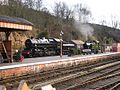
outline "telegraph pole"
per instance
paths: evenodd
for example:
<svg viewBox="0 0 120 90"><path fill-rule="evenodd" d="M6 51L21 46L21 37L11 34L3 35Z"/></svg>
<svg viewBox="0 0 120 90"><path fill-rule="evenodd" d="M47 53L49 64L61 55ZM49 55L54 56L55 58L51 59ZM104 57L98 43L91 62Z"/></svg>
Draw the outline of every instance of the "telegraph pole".
<svg viewBox="0 0 120 90"><path fill-rule="evenodd" d="M62 59L62 45L63 47L62 42L62 35L64 34L61 30L60 37L60 56Z"/></svg>

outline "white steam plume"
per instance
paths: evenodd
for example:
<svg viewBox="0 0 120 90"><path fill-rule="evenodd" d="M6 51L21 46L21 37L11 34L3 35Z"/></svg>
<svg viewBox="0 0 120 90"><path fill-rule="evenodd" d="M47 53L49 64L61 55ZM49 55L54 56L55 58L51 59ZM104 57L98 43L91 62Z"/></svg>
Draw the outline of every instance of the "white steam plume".
<svg viewBox="0 0 120 90"><path fill-rule="evenodd" d="M78 30L80 31L83 36L84 34L85 39L88 40L88 37L92 37L94 30L89 24L85 24L78 22L77 23L76 21L75 26L77 29Z"/></svg>

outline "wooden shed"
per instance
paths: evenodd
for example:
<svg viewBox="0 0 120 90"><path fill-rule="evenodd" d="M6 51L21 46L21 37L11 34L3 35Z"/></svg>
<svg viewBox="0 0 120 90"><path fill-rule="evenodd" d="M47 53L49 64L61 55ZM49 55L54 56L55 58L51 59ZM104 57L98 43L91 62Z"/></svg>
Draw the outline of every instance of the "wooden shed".
<svg viewBox="0 0 120 90"><path fill-rule="evenodd" d="M82 47L84 43L82 40L71 40L73 44L74 43L77 49L78 47L79 49L82 48Z"/></svg>
<svg viewBox="0 0 120 90"><path fill-rule="evenodd" d="M31 31L33 26L34 25L30 22L22 18L13 17L5 16L0 16L0 32L5 32L6 41L5 39L5 41L1 41L0 46L0 51L3 55L3 53L6 55L8 62L12 62L13 57L12 52L12 43L10 39L9 41L9 37L11 33L11 32L18 31Z"/></svg>

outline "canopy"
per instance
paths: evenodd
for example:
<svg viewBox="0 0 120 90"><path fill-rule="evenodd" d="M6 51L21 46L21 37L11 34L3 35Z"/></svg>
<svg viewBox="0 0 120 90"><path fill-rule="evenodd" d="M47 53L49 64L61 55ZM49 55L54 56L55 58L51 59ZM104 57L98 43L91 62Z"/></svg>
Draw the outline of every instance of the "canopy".
<svg viewBox="0 0 120 90"><path fill-rule="evenodd" d="M32 30L32 26L34 25L30 22L24 19L15 17L4 16L0 16L0 32L4 32L9 31L9 32L14 31L28 31Z"/></svg>

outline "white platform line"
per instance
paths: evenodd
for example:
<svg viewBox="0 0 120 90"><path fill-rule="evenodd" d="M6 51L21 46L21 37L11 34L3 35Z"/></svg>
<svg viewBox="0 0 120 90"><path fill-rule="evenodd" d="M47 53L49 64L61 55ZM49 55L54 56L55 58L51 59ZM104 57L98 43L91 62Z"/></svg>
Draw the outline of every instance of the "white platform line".
<svg viewBox="0 0 120 90"><path fill-rule="evenodd" d="M55 62L60 62L70 60L81 60L81 62L83 58L83 60L87 58L97 57L100 56L98 57L103 56L105 56L117 54L120 54L120 52L115 52L113 53L105 53L92 55L88 55L79 57L72 57L65 59L61 59L48 61L37 62L33 63L22 64L22 63L15 65L4 66L0 66L0 70L13 68L22 67L33 65L42 64L47 64Z"/></svg>

